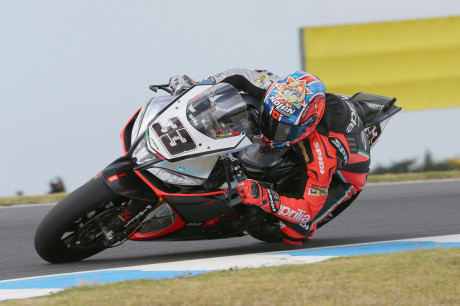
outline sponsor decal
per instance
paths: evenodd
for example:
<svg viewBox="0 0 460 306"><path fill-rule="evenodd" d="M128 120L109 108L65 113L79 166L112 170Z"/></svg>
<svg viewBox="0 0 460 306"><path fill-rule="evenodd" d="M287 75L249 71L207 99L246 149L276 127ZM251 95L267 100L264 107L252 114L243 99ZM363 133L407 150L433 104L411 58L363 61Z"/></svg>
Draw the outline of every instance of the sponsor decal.
<svg viewBox="0 0 460 306"><path fill-rule="evenodd" d="M289 117L294 114L296 110L290 107L283 102L277 99L276 97L272 96L269 99L270 101L273 105L275 110L281 114L285 116Z"/></svg>
<svg viewBox="0 0 460 306"><path fill-rule="evenodd" d="M346 132L349 133L353 130L356 125L357 127L358 121L358 117L356 112L353 107L349 104L348 104L350 108L351 111L351 115L350 122L347 127Z"/></svg>
<svg viewBox="0 0 460 306"><path fill-rule="evenodd" d="M322 150L321 152L320 146L318 142L315 142L313 143L316 151L318 155L318 159L320 171L321 174L324 174L325 172L324 168L325 168L323 159L322 154Z"/></svg>
<svg viewBox="0 0 460 306"><path fill-rule="evenodd" d="M269 75L267 74L263 75L262 75L258 77L253 81L256 83L264 83L269 77Z"/></svg>
<svg viewBox="0 0 460 306"><path fill-rule="evenodd" d="M277 204L281 203L280 202L280 199L277 193L269 189L267 189L266 188L269 199L270 209L272 212L273 213L277 213L279 210L280 209Z"/></svg>
<svg viewBox="0 0 460 306"><path fill-rule="evenodd" d="M314 196L327 196L328 194L328 187L321 187L316 185L312 185L310 189L309 187L309 191L308 194Z"/></svg>
<svg viewBox="0 0 460 306"><path fill-rule="evenodd" d="M124 211L124 212L119 215L119 218L123 221L127 220L131 218L131 212L127 210Z"/></svg>
<svg viewBox="0 0 460 306"><path fill-rule="evenodd" d="M217 139L218 138L225 138L229 137L236 136L240 135L241 132L240 131L226 132L225 132L221 130L217 131L215 135Z"/></svg>
<svg viewBox="0 0 460 306"><path fill-rule="evenodd" d="M113 182L117 180L122 177L126 176L126 173L121 173L123 174L114 175L109 177L108 180L109 182Z"/></svg>
<svg viewBox="0 0 460 306"><path fill-rule="evenodd" d="M349 157L349 156L341 141L336 138L332 138L331 141L331 142L334 146L341 154L343 157L343 164L342 166L348 163Z"/></svg>
<svg viewBox="0 0 460 306"><path fill-rule="evenodd" d="M383 109L384 105L382 105L374 103L369 103L369 102L365 104L367 106L372 109L376 109L381 110Z"/></svg>
<svg viewBox="0 0 460 306"><path fill-rule="evenodd" d="M151 209L154 208L150 205L147 205L145 209L137 214L137 215L128 222L122 227L127 228L139 219L144 215Z"/></svg>
<svg viewBox="0 0 460 306"><path fill-rule="evenodd" d="M193 169L187 168L182 166L178 166L178 168L177 168L179 171L187 173L193 175L204 175L205 173L204 171Z"/></svg>
<svg viewBox="0 0 460 306"><path fill-rule="evenodd" d="M299 209L295 210L294 210L286 206L280 205L279 211L278 211L277 215L284 218L296 223L300 224L304 224L310 221L310 215L305 212L307 211Z"/></svg>

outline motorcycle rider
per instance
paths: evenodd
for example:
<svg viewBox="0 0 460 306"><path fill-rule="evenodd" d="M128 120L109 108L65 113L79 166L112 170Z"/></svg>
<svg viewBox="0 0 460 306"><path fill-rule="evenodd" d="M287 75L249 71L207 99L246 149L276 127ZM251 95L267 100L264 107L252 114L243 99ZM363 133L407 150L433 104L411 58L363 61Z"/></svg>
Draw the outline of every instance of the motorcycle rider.
<svg viewBox="0 0 460 306"><path fill-rule="evenodd" d="M294 153L299 165L300 183L287 192L281 192L267 188L256 180L248 179L238 184L236 188L244 204L256 205L280 219L280 227L286 244L300 246L303 242L312 238L319 222L332 218L345 209L358 195L365 184L370 164L370 149L368 137L364 130L362 119L366 111L361 104L349 102L349 96L343 96L325 92L326 87L319 78L306 72L298 71L282 78L264 70L231 69L210 77L215 84L225 82L262 100L264 105L263 111L259 116L259 126L262 139L272 148L289 148ZM175 76L170 79L169 86L175 94L179 94L184 90L194 85L194 81L187 76Z"/></svg>

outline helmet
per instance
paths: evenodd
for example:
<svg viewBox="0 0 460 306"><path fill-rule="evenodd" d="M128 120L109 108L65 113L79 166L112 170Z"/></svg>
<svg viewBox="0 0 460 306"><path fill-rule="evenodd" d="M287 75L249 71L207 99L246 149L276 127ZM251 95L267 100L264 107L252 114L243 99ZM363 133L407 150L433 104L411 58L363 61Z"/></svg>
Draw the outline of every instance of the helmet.
<svg viewBox="0 0 460 306"><path fill-rule="evenodd" d="M263 138L269 146L280 147L284 147L293 145L299 142L308 136L318 124L322 117L325 109L325 93L326 87L318 77L300 70L273 83L267 91L264 100L264 108L260 120L260 128Z"/></svg>

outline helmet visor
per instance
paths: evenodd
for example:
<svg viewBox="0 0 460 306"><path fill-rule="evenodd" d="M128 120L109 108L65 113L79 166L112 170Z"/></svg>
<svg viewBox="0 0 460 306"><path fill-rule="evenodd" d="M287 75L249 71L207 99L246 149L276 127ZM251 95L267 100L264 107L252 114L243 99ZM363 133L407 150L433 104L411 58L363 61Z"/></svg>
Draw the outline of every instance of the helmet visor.
<svg viewBox="0 0 460 306"><path fill-rule="evenodd" d="M316 121L316 115L314 115L309 118L301 125L292 125L281 122L274 118L265 110L264 110L261 117L260 124L260 129L263 135L275 143L284 143L295 139L305 134L308 128L310 128Z"/></svg>

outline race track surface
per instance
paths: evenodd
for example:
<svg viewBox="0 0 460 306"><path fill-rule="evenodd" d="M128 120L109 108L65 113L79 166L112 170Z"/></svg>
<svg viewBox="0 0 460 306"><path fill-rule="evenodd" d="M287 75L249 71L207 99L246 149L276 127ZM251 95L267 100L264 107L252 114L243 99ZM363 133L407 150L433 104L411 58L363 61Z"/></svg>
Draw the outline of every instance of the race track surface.
<svg viewBox="0 0 460 306"><path fill-rule="evenodd" d="M421 237L460 234L460 180L415 183L368 185L356 201L336 219L317 231L315 239L302 247L308 248ZM49 205L28 206L0 208L0 280L72 272L193 259L284 250L293 249L282 244L269 244L261 242L249 236L221 240L174 242L135 242L129 241L119 247L107 250L81 262L68 264L50 264L41 259L36 253L33 246L33 237L38 224L52 206Z"/></svg>

